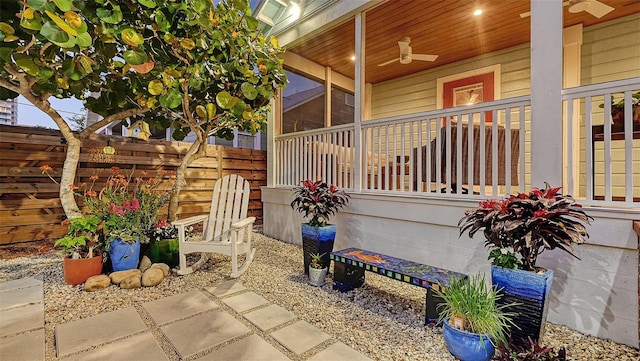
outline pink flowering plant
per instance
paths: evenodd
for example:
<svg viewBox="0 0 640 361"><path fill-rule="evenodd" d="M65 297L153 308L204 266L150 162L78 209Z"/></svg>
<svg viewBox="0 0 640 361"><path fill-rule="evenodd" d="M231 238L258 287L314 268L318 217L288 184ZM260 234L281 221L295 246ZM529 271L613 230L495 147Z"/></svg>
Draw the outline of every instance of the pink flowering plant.
<svg viewBox="0 0 640 361"><path fill-rule="evenodd" d="M160 212L167 203L170 195L170 189L160 189L161 179L156 177L146 177L148 172L142 172L141 178L123 174L118 167L111 167L111 174L107 179L104 188L97 193L93 189L98 179L97 175L90 177L91 184L85 186L85 190L81 193L89 213L100 217L104 222L104 228L110 242L119 236L124 242L135 242L138 238L143 243L149 243L149 234L156 226ZM160 176L167 176L168 172L160 171Z"/></svg>
<svg viewBox="0 0 640 361"><path fill-rule="evenodd" d="M77 196L84 201L83 214L98 218L103 232L106 236L107 245L119 236L124 242L134 242L139 239L143 243L149 243L150 235L155 229L161 212L167 204L171 193L171 187L161 180L164 178L175 179L175 172L159 170L157 177L149 177L146 171L140 171L141 177L134 177L132 172L128 175L124 174L119 167L112 167L111 172L102 189L98 191L100 177L96 175L91 176L88 183L83 183L78 186L73 184L72 188ZM49 166L44 164L41 168L43 173L48 175L54 182L59 183L49 174L54 170Z"/></svg>
<svg viewBox="0 0 640 361"><path fill-rule="evenodd" d="M325 182L319 180L317 181L306 180L301 182L301 185L294 188L294 198L290 206L305 216L306 218L310 218L309 225L313 227L322 227L326 225L330 217L349 204L350 197L345 191L340 189L334 185L329 185Z"/></svg>
<svg viewBox="0 0 640 361"><path fill-rule="evenodd" d="M469 236L473 237L475 233L482 230L485 237L485 245L490 252L489 257L493 265L509 268L536 271L536 259L545 250L562 249L578 259L573 253L573 245L583 243L588 236L585 226L593 220L571 196L559 193L560 188L552 188L547 184L544 190L534 188L528 193L519 193L500 200L493 199L480 202L478 208L467 210L464 217L459 221L460 235L468 231Z"/></svg>

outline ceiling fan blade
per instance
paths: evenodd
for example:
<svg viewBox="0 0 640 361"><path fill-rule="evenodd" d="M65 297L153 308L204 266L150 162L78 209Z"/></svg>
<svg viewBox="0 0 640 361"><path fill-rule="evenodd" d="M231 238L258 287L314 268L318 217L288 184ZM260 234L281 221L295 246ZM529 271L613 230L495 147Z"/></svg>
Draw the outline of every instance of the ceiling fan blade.
<svg viewBox="0 0 640 361"><path fill-rule="evenodd" d="M609 13L614 10L614 8L610 6L596 0L591 0L588 7L584 10L597 18L601 18Z"/></svg>
<svg viewBox="0 0 640 361"><path fill-rule="evenodd" d="M396 58L396 59L391 60L380 64L377 65L379 66L384 66L398 61L400 60Z"/></svg>
<svg viewBox="0 0 640 361"><path fill-rule="evenodd" d="M412 54L412 60L429 61L431 62L436 60L438 56L439 55L420 54Z"/></svg>

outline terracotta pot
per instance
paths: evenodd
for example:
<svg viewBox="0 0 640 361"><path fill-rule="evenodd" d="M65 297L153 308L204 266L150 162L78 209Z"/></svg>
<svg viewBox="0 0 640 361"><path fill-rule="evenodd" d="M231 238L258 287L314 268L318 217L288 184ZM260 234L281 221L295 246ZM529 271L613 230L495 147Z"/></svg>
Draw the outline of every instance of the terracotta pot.
<svg viewBox="0 0 640 361"><path fill-rule="evenodd" d="M102 255L99 254L91 258L73 259L66 257L64 259L63 268L65 281L71 285L77 285L86 281L89 277L101 274L102 273L103 259Z"/></svg>

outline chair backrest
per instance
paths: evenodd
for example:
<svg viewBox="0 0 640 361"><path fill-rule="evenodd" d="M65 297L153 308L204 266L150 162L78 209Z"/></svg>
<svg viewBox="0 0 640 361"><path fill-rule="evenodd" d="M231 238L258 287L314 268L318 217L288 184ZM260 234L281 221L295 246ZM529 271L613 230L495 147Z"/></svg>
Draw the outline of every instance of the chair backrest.
<svg viewBox="0 0 640 361"><path fill-rule="evenodd" d="M247 214L250 192L250 187L249 182L242 177L234 174L235 175L228 175L216 181L213 192L211 207L205 238L209 240L219 237L224 234L228 234L231 224L246 218Z"/></svg>

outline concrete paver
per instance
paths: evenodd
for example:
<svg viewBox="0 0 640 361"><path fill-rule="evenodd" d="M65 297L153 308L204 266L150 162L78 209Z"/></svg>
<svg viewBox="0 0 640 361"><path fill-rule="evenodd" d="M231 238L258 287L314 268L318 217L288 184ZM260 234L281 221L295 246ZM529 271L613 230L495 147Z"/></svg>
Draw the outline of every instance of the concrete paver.
<svg viewBox="0 0 640 361"><path fill-rule="evenodd" d="M0 292L10 291L17 289L41 285L42 287L43 281L41 277L26 277L28 278L23 278L15 280L5 282L0 284Z"/></svg>
<svg viewBox="0 0 640 361"><path fill-rule="evenodd" d="M31 303L38 303L43 301L43 290L42 283L40 280L40 284L24 288L20 288L7 291L0 293L0 309L5 309L13 307L17 307L27 305Z"/></svg>
<svg viewBox="0 0 640 361"><path fill-rule="evenodd" d="M211 293L217 297L223 297L232 294L247 290L247 288L240 283L234 280L230 280L220 284L216 286L204 288Z"/></svg>
<svg viewBox="0 0 640 361"><path fill-rule="evenodd" d="M243 315L245 319L246 319L260 329L260 330L265 331L295 319L295 315L294 314L279 306L275 305L271 305L264 308L249 312Z"/></svg>
<svg viewBox="0 0 640 361"><path fill-rule="evenodd" d="M114 360L159 361L168 359L161 347L157 343L150 331L105 345L89 351L74 355L64 360L67 361L91 361Z"/></svg>
<svg viewBox="0 0 640 361"><path fill-rule="evenodd" d="M4 336L40 328L43 328L44 312L44 306L42 302L18 308L13 308L5 310L0 310L0 336Z"/></svg>
<svg viewBox="0 0 640 361"><path fill-rule="evenodd" d="M336 361L374 361L367 357L343 343L342 342L338 342L331 345L317 354L307 360L310 361L325 361L329 360Z"/></svg>
<svg viewBox="0 0 640 361"><path fill-rule="evenodd" d="M144 309L149 313L156 324L160 325L213 309L220 307L199 290L193 290L185 293L167 297L143 304Z"/></svg>
<svg viewBox="0 0 640 361"><path fill-rule="evenodd" d="M251 332L252 331L228 313L221 309L217 309L194 317L178 321L161 327L162 331L178 352L182 358L185 358Z"/></svg>
<svg viewBox="0 0 640 361"><path fill-rule="evenodd" d="M21 334L0 339L0 360L5 361L26 361L45 360L45 341L44 328Z"/></svg>
<svg viewBox="0 0 640 361"><path fill-rule="evenodd" d="M118 310L102 314L56 326L55 332L56 342L57 356L60 357L98 345L112 341L143 331L147 330L147 327L133 306Z"/></svg>
<svg viewBox="0 0 640 361"><path fill-rule="evenodd" d="M215 349L198 360L256 360L283 361L290 360L278 349L257 334L248 335L252 331L233 316L221 308L201 291L196 290L146 303L142 305L183 359L206 350ZM55 332L57 356L69 360L168 360L167 356L134 307L122 309L55 326ZM0 361L45 361L44 307L42 279L32 277L0 283ZM251 309L266 305L268 301L237 282L232 280L206 289L238 313L248 311L243 317L264 332L296 319L294 314L276 305L271 305L251 311ZM299 355L328 340L331 336L303 320L263 336L271 337L289 350ZM312 357L310 361L337 360L364 361L368 358L347 346L338 342L321 351ZM230 341L230 343L218 349L214 348Z"/></svg>
<svg viewBox="0 0 640 361"><path fill-rule="evenodd" d="M247 292L237 295L222 299L222 302L229 306L235 311L239 313L264 305L268 304L270 302L264 298L253 292Z"/></svg>
<svg viewBox="0 0 640 361"><path fill-rule="evenodd" d="M304 321L300 321L272 333L271 336L286 348L298 355L299 355L313 348L330 339L331 336L312 325Z"/></svg>
<svg viewBox="0 0 640 361"><path fill-rule="evenodd" d="M241 360L262 361L284 361L291 360L278 350L260 337L254 334L197 359L197 361L237 361Z"/></svg>

